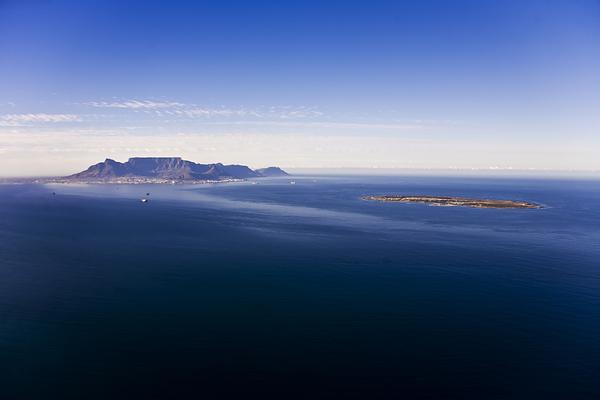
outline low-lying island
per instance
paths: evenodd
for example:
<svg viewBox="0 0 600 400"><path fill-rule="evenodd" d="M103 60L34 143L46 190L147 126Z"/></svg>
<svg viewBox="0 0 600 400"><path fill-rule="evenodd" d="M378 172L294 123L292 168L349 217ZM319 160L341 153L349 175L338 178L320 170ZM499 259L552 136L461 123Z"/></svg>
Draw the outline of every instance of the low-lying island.
<svg viewBox="0 0 600 400"><path fill-rule="evenodd" d="M542 208L541 205L525 201L486 199L479 199L459 197L439 196L411 196L389 195L379 195L377 196L363 196L362 199L366 200L390 202L415 203L422 203L434 206L457 206L477 208L520 208L533 209Z"/></svg>

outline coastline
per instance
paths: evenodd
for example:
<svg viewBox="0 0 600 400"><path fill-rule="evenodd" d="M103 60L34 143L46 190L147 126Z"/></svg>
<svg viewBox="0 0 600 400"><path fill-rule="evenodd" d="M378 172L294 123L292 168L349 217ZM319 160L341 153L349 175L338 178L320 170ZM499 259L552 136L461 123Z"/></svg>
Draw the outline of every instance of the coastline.
<svg viewBox="0 0 600 400"><path fill-rule="evenodd" d="M15 184L72 184L76 185L87 184L96 184L100 185L104 184L117 185L145 185L149 184L158 185L194 185L215 184L241 182L247 181L247 179L236 178L232 178L216 180L198 180L176 179L152 178L129 177L127 178L97 179L76 179L54 178L9 179L0 181L0 183Z"/></svg>
<svg viewBox="0 0 600 400"><path fill-rule="evenodd" d="M364 200L371 201L426 204L431 206L452 207L486 208L507 209L539 209L544 207L540 204L519 200L491 199L480 199L460 197L442 196L427 196L429 195L415 196L385 195L374 196L369 195L360 197Z"/></svg>

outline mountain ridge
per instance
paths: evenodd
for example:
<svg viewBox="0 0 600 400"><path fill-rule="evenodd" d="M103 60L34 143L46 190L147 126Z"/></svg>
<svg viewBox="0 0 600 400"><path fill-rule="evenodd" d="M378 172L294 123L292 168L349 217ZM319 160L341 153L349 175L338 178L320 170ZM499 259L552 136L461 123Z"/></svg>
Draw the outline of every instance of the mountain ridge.
<svg viewBox="0 0 600 400"><path fill-rule="evenodd" d="M288 176L286 172L277 167L270 167L254 170L245 165L235 164L226 165L219 163L200 164L177 157L131 157L125 162L119 162L109 158L102 162L92 165L83 171L64 177L69 180L107 180L123 178L156 179L183 181L213 181L254 178L273 176Z"/></svg>

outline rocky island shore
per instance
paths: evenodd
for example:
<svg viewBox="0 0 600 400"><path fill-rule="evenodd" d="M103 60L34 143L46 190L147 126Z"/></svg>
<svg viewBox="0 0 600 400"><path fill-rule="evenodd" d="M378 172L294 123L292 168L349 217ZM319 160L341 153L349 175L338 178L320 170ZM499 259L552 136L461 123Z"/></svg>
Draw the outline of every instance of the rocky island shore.
<svg viewBox="0 0 600 400"><path fill-rule="evenodd" d="M390 202L413 203L422 203L434 206L456 206L478 208L518 208L533 209L542 208L541 205L529 202L517 200L480 199L459 197L439 196L410 196L388 195L380 195L378 196L363 196L362 199L366 200Z"/></svg>

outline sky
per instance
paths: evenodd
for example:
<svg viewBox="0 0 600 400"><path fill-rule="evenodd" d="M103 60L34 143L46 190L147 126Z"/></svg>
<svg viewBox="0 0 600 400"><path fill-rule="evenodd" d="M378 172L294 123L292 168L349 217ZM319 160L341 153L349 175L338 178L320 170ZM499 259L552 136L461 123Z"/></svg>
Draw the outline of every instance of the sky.
<svg viewBox="0 0 600 400"><path fill-rule="evenodd" d="M197 162L241 163L255 168L273 165L289 168L331 168L504 169L600 171L600 0L588 0L326 1L116 1L0 0L0 176L60 175L76 172L108 157L121 161L134 156L179 156Z"/></svg>

